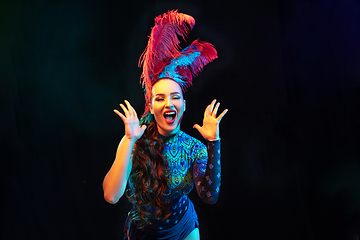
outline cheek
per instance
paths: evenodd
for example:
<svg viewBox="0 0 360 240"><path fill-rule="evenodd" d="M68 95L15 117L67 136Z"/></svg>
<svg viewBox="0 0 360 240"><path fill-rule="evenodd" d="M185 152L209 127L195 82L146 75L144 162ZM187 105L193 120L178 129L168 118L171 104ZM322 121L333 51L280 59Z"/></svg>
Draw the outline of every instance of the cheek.
<svg viewBox="0 0 360 240"><path fill-rule="evenodd" d="M162 110L161 106L158 106L160 105L155 103L153 104L152 105L152 110L155 117L156 118L157 118L162 115Z"/></svg>
<svg viewBox="0 0 360 240"><path fill-rule="evenodd" d="M185 105L183 102L181 105L180 103L178 109L182 116L183 112L184 114L185 109Z"/></svg>

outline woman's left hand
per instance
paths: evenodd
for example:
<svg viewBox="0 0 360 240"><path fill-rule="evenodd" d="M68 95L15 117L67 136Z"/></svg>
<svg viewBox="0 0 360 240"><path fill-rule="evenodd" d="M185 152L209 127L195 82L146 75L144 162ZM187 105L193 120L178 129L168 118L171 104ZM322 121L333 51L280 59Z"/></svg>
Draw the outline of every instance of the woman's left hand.
<svg viewBox="0 0 360 240"><path fill-rule="evenodd" d="M208 105L204 113L203 126L200 126L197 124L194 125L193 128L196 128L205 139L209 141L214 141L219 139L220 138L219 133L219 125L221 120L228 111L228 109L225 109L217 118L217 112L220 105L220 102L218 102L215 107L216 99L214 99L210 105Z"/></svg>

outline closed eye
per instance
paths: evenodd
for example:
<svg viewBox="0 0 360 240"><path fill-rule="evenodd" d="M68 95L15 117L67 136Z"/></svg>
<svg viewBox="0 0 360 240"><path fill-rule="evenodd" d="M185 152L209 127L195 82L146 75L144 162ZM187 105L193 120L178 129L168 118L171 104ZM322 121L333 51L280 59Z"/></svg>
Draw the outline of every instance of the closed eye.
<svg viewBox="0 0 360 240"><path fill-rule="evenodd" d="M176 94L172 96L172 98L177 100L181 99L181 95L180 94Z"/></svg>

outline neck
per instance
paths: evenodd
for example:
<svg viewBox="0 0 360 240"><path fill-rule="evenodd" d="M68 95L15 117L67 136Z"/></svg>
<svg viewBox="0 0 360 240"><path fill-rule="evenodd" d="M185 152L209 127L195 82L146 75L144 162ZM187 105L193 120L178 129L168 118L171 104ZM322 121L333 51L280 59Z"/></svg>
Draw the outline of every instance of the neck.
<svg viewBox="0 0 360 240"><path fill-rule="evenodd" d="M180 129L180 125L178 125L175 129L171 131L167 131L163 129L161 129L158 125L157 128L158 126L158 131L161 136L166 137L172 136L176 134Z"/></svg>

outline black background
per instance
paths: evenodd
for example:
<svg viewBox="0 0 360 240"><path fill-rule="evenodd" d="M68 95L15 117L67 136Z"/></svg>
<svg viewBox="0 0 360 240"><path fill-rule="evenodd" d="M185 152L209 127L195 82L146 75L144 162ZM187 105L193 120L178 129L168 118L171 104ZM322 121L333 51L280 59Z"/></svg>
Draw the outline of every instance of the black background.
<svg viewBox="0 0 360 240"><path fill-rule="evenodd" d="M144 109L144 97L139 83L141 71L137 66L139 57L144 49L156 16L174 8L196 18L196 25L183 47L198 38L213 43L220 57L205 67L185 96L187 107L181 129L202 141L201 135L191 126L201 122L205 107L215 98L221 102L221 109L230 109L221 123L222 153L222 186L219 201L214 205L204 205L194 191L190 194L198 213L202 239L358 239L360 222L360 2L355 0L221 1L87 1L83 0L33 1L15 1L1 1L0 75L1 201L1 239L122 239L122 230L129 204L124 197L115 205L110 205L103 200L102 181L113 162L117 145L124 133L123 122L111 111L127 98L140 115Z"/></svg>

